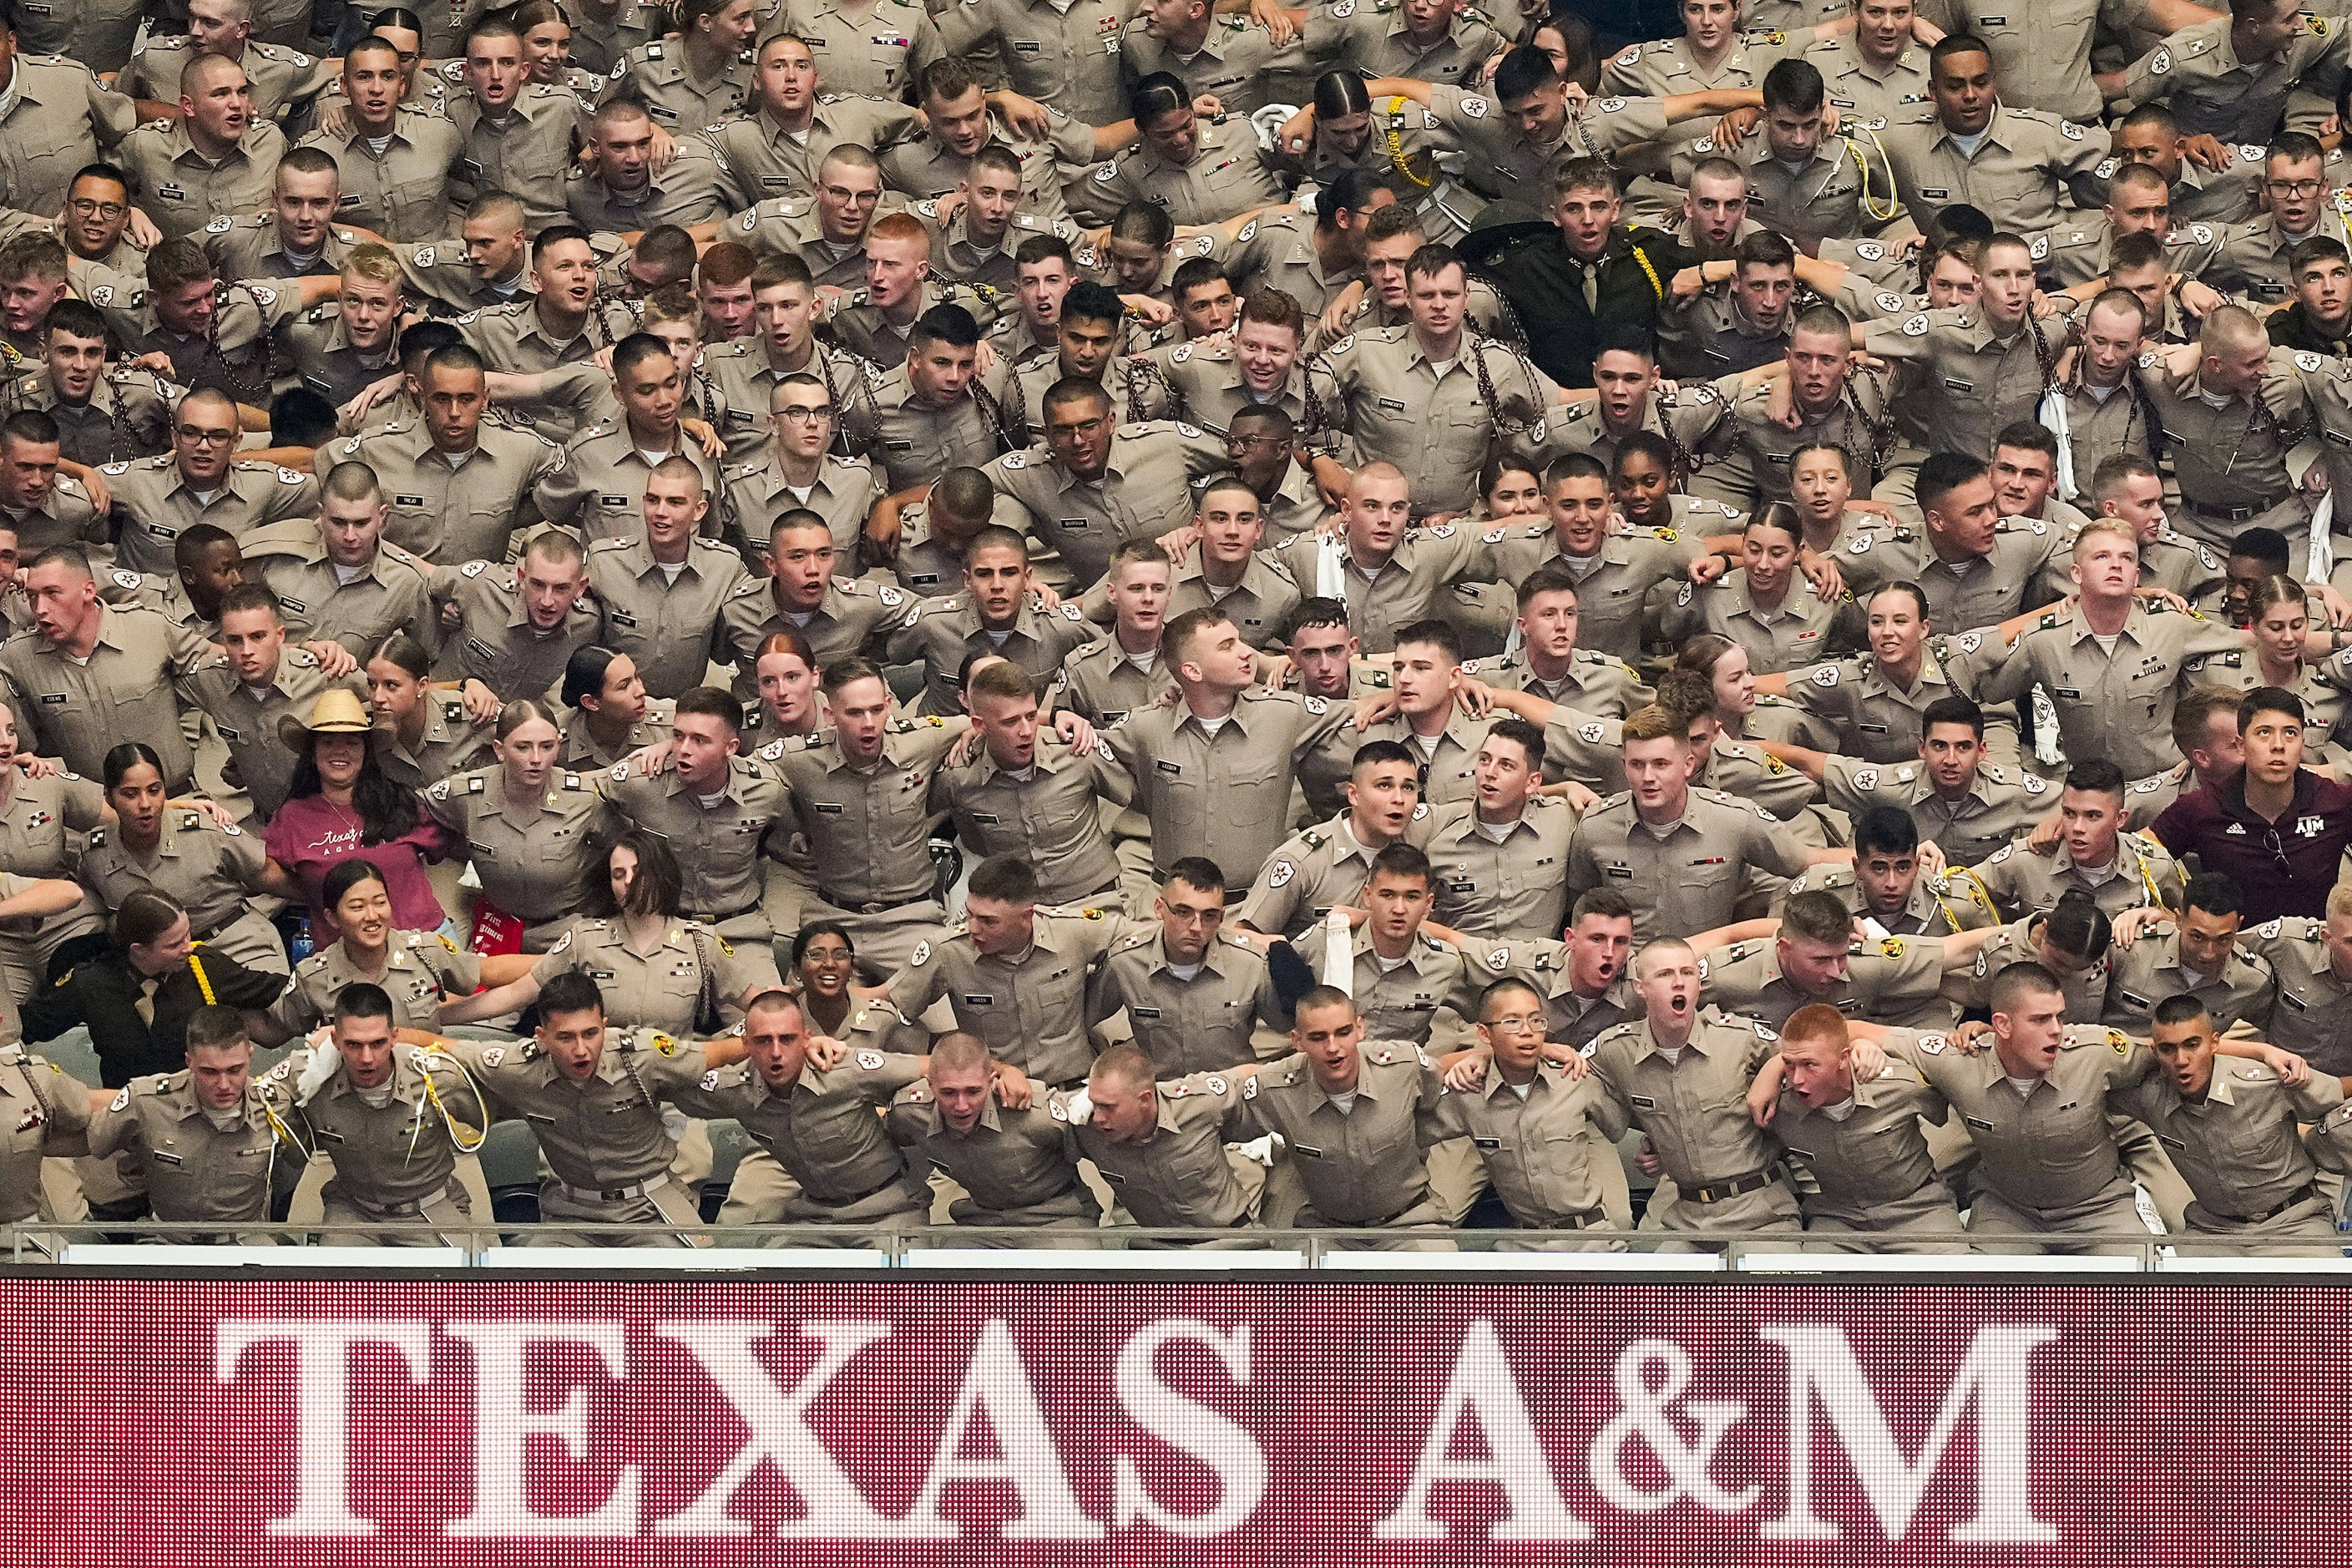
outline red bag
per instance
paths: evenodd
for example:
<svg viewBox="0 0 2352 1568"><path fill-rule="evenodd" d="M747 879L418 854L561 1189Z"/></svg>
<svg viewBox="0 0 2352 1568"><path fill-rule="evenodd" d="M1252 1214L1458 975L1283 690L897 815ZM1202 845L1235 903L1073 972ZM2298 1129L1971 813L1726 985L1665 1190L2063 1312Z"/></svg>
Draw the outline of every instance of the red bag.
<svg viewBox="0 0 2352 1568"><path fill-rule="evenodd" d="M485 900L478 899L474 906L471 948L479 956L512 955L520 952L526 923L499 909Z"/></svg>

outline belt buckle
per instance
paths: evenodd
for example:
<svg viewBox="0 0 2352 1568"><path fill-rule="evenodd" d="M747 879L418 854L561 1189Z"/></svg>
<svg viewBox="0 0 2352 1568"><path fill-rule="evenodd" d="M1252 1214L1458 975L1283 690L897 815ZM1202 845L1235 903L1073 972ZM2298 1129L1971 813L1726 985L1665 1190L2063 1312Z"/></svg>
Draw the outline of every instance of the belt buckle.
<svg viewBox="0 0 2352 1568"><path fill-rule="evenodd" d="M635 1195L635 1188L602 1189L599 1193L604 1202L620 1202Z"/></svg>

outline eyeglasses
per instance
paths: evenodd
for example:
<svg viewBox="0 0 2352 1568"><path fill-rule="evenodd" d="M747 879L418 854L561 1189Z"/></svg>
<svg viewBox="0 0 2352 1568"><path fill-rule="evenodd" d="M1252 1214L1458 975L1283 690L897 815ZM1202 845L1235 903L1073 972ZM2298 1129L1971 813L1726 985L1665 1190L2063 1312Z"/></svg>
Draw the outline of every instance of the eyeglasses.
<svg viewBox="0 0 2352 1568"><path fill-rule="evenodd" d="M1045 433L1049 437L1091 437L1101 429L1107 422L1107 416L1098 416L1081 422L1048 425Z"/></svg>
<svg viewBox="0 0 2352 1568"><path fill-rule="evenodd" d="M1486 1027L1507 1033L1539 1032L1546 1026L1546 1020L1540 1016L1514 1016L1484 1021Z"/></svg>
<svg viewBox="0 0 2352 1568"><path fill-rule="evenodd" d="M75 198L68 204L76 215L86 217L97 216L110 220L123 216L128 210L126 205L121 203L95 201L84 198Z"/></svg>
<svg viewBox="0 0 2352 1568"><path fill-rule="evenodd" d="M231 430L201 430L188 426L176 426L175 433L181 440L196 446L231 446L238 439L237 432Z"/></svg>
<svg viewBox="0 0 2352 1568"><path fill-rule="evenodd" d="M1228 437L1227 444L1229 450L1243 451L1279 447L1286 444L1284 438L1271 436Z"/></svg>
<svg viewBox="0 0 2352 1568"><path fill-rule="evenodd" d="M2324 188L2324 183L2316 180L2267 182L2267 187L2272 193L2300 197L2306 197L2316 195Z"/></svg>
<svg viewBox="0 0 2352 1568"><path fill-rule="evenodd" d="M828 405L803 406L800 405L789 405L774 410L776 417L797 423L816 423L831 417L834 410Z"/></svg>

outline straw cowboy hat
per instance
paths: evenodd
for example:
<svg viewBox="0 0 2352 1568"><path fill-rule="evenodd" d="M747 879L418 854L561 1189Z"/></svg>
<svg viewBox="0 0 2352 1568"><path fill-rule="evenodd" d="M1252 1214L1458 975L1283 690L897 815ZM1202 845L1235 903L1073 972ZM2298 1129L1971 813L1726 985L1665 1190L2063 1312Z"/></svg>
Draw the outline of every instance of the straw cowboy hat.
<svg viewBox="0 0 2352 1568"><path fill-rule="evenodd" d="M373 727L371 716L360 697L345 689L333 689L321 693L313 704L307 722L290 713L278 720L278 732L282 743L298 754L307 753L315 734L368 734Z"/></svg>

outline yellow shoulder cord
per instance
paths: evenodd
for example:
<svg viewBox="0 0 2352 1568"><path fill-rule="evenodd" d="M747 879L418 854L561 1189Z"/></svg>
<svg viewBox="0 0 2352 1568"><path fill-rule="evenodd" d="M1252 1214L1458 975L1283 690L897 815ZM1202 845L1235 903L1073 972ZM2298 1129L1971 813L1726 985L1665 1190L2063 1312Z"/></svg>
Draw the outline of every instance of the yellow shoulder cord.
<svg viewBox="0 0 2352 1568"><path fill-rule="evenodd" d="M1653 264L1640 246L1636 244L1628 247L1652 286L1658 301L1663 302L1666 296L1666 291Z"/></svg>
<svg viewBox="0 0 2352 1568"><path fill-rule="evenodd" d="M1875 132L1864 126L1862 133L1868 137L1875 149L1888 185L1889 195L1883 207L1874 201L1872 193L1870 165L1860 146L1850 137L1842 138L1855 159L1862 179L1859 201L1864 214L1880 222L1892 221L1901 210L1892 163Z"/></svg>
<svg viewBox="0 0 2352 1568"><path fill-rule="evenodd" d="M217 1005L215 994L205 973L198 955L192 952L188 960L191 970L198 984L206 1005Z"/></svg>
<svg viewBox="0 0 2352 1568"><path fill-rule="evenodd" d="M461 1153L474 1153L487 1140L487 1124L468 1143L460 1130L460 1123L450 1114L434 1081L431 1069L431 1058L438 1056L453 1066L479 1100L488 1100L478 1085L474 1084L463 1062L454 1056L429 1049L426 1063L419 1068L426 1100L440 1117L455 1148ZM422 1134L422 1119L412 1139L411 1152L413 1156L416 1138Z"/></svg>
<svg viewBox="0 0 2352 1568"><path fill-rule="evenodd" d="M2000 923L2000 918L1998 903L1991 894L1990 889L1972 868L1961 867L1957 869L1974 883L1984 906L1991 912L1996 922Z"/></svg>
<svg viewBox="0 0 2352 1568"><path fill-rule="evenodd" d="M1413 171L1410 157L1403 148L1402 121L1403 108L1410 101L1402 95L1391 97L1387 105L1387 123L1384 138L1390 159L1399 174L1417 187L1429 188L1433 183L1433 167L1432 178L1423 179Z"/></svg>

